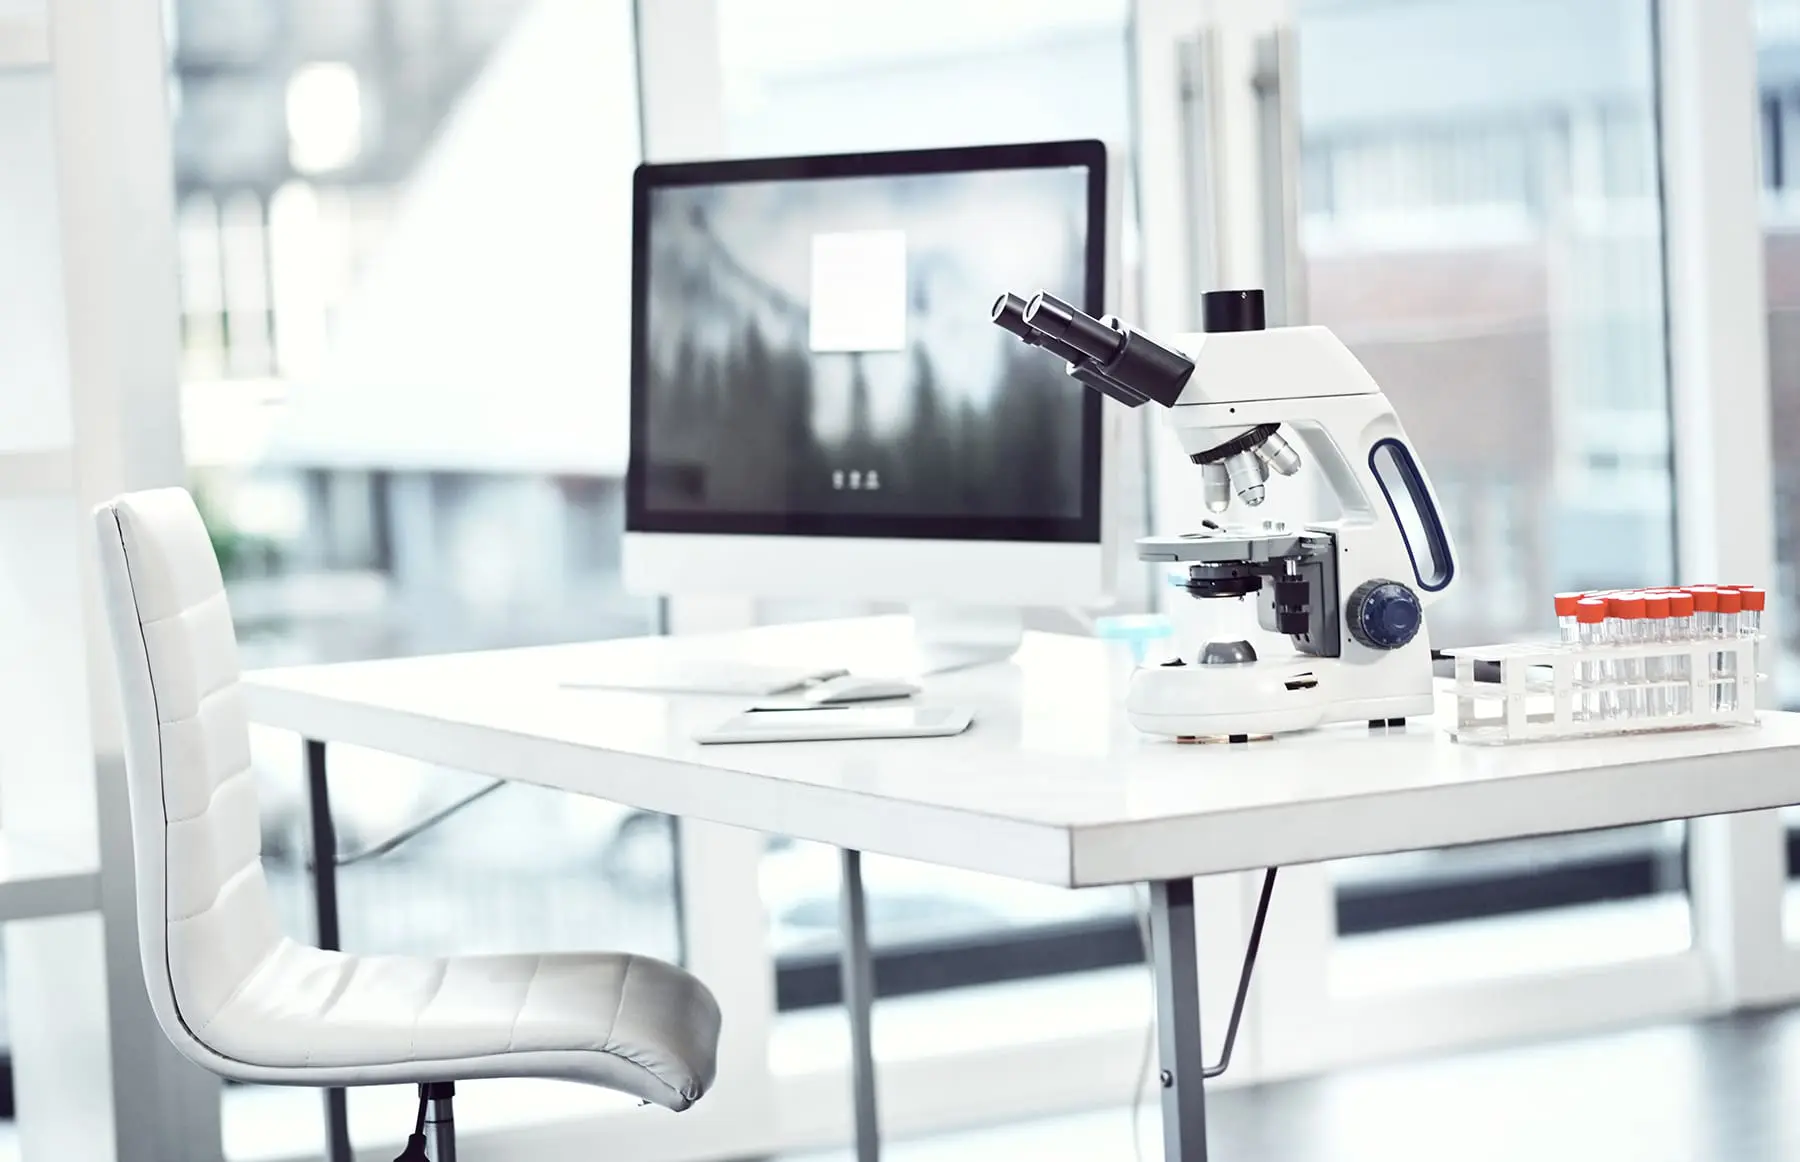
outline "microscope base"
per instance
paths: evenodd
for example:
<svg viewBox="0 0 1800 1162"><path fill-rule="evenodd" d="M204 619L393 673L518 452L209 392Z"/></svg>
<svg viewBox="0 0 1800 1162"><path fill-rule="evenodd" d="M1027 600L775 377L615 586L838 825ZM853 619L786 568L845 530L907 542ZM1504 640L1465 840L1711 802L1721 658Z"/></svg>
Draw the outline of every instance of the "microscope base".
<svg viewBox="0 0 1800 1162"><path fill-rule="evenodd" d="M1272 661L1236 665L1143 668L1134 673L1127 699L1127 716L1135 728L1149 734L1178 738L1277 735L1345 722L1388 722L1432 714L1435 708L1428 665L1411 681L1396 681L1393 670L1376 673L1362 667L1349 674L1341 666Z"/></svg>

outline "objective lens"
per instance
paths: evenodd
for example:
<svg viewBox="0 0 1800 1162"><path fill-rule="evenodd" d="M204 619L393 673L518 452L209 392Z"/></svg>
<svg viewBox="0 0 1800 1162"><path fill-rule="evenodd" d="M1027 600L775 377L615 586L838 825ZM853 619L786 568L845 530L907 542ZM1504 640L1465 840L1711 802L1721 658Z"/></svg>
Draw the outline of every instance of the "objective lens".
<svg viewBox="0 0 1800 1162"><path fill-rule="evenodd" d="M1206 508L1211 512L1217 513L1226 511L1229 506L1231 494L1231 485L1224 463L1213 462L1202 465L1203 492Z"/></svg>
<svg viewBox="0 0 1800 1162"><path fill-rule="evenodd" d="M1278 434L1270 434L1256 450L1257 455L1274 471L1285 476L1292 476L1298 471L1302 462L1298 454L1287 441Z"/></svg>
<svg viewBox="0 0 1800 1162"><path fill-rule="evenodd" d="M1248 452L1238 452L1227 458L1224 463L1231 489L1248 505L1253 507L1261 504L1265 496L1264 482L1267 478L1267 467L1256 457Z"/></svg>

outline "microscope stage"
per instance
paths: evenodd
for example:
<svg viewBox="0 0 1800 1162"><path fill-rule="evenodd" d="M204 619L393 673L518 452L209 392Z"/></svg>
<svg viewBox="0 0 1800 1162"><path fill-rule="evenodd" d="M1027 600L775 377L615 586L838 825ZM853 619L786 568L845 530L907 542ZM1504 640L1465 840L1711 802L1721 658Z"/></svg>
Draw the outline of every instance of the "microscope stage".
<svg viewBox="0 0 1800 1162"><path fill-rule="evenodd" d="M1177 536L1145 537L1136 542L1138 558L1143 561L1165 563L1215 563L1267 561L1302 555L1306 549L1305 542L1316 534L1292 529L1278 522L1268 522L1262 526L1249 525L1225 527Z"/></svg>

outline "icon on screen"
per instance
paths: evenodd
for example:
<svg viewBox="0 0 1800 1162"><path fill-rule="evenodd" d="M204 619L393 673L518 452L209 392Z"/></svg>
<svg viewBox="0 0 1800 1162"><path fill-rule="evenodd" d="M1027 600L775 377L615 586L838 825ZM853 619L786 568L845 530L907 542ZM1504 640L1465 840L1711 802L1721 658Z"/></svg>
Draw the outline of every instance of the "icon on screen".
<svg viewBox="0 0 1800 1162"><path fill-rule="evenodd" d="M834 470L832 473L832 486L834 490L841 491L845 488L845 473L841 470Z"/></svg>
<svg viewBox="0 0 1800 1162"><path fill-rule="evenodd" d="M860 490L862 487L862 472L853 470L848 475L849 488L852 490Z"/></svg>
<svg viewBox="0 0 1800 1162"><path fill-rule="evenodd" d="M864 481L864 489L873 491L881 488L878 471L874 470L869 470L866 475Z"/></svg>

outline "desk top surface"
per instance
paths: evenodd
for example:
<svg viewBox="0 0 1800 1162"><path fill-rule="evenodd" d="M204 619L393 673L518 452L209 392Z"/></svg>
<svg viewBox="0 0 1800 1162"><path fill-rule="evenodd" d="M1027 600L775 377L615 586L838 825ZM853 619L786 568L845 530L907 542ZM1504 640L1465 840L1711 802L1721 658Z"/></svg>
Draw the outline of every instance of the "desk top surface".
<svg viewBox="0 0 1800 1162"><path fill-rule="evenodd" d="M1375 733L1365 726L1335 727L1244 745L1183 745L1138 734L1123 718L1121 678L1103 643L1080 638L1031 633L1012 662L933 677L922 700L966 706L976 719L965 735L934 739L699 746L692 735L742 710L752 699L570 688L563 683L601 672L609 661L674 649L702 657L760 657L877 672L906 645L903 619L863 619L759 629L731 635L644 639L259 671L244 677L251 720L321 740L373 747L437 764L574 791L649 810L1064 886L1139 881L1774 807L1800 802L1800 714L1767 713L1758 727L1490 747L1457 744L1433 721Z"/></svg>

